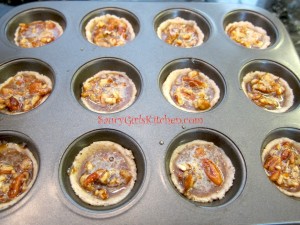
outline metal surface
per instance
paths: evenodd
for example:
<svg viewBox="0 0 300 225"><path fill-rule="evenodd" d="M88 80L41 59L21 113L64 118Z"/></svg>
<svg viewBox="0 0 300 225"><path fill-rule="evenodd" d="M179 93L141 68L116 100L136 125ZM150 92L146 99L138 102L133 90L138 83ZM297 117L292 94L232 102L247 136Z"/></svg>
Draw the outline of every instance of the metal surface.
<svg viewBox="0 0 300 225"><path fill-rule="evenodd" d="M38 156L40 169L35 184L26 196L13 207L0 212L0 224L169 224L252 224L263 223L300 222L299 209L299 200L284 195L269 181L263 169L261 159L261 150L269 140L282 135L299 140L299 80L300 63L296 52L286 30L279 20L273 15L262 9L250 6L182 2L174 3L126 2L40 2L27 4L14 8L0 19L0 80L12 75L2 72L29 69L44 70L54 83L53 92L41 106L24 114L12 116L0 114L0 138L13 136L11 140L28 141ZM132 149L137 161L138 171L138 178L132 194L121 203L113 207L105 208L89 207L81 203L72 192L68 183L67 169L78 150L93 141L105 139L113 140ZM168 172L168 162L171 152L178 144L186 142L195 138L201 138L213 141L227 153L238 171L233 186L223 201L205 204L196 204L182 197L172 185ZM78 97L78 86L86 72L90 73L97 68L97 62L100 68L112 67L116 62L118 68L133 72L138 90L138 99L128 108L118 113L102 115L92 112L82 106ZM212 110L202 113L190 113L179 110L168 103L161 93L161 86L169 70L193 66L199 69L203 68L219 86L221 91L221 100ZM241 78L249 68L263 68L283 71L282 75L294 89L295 103L289 112L279 114L268 112L258 107L247 98L241 89ZM137 35L134 40L122 47L102 48L89 43L83 35L83 25L88 17L96 11L114 10L118 12L129 11L138 21L134 24ZM201 46L189 49L177 48L166 44L157 37L155 29L162 16L188 15L186 9L202 16L198 20L207 25L205 33L209 35ZM12 44L12 34L21 16L26 19L31 20L31 12L34 12L34 19L52 17L61 19L65 33L56 41L46 46L33 49L22 49ZM240 18L245 16L253 23L260 21L270 27L272 46L264 50L246 49L232 42L224 32L224 27L231 18Z"/></svg>

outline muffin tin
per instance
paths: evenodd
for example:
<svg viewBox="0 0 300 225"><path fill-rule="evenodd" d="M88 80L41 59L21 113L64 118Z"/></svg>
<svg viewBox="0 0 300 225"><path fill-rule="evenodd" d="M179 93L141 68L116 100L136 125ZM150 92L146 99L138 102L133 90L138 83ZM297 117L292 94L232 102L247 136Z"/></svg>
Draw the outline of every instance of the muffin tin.
<svg viewBox="0 0 300 225"><path fill-rule="evenodd" d="M13 206L0 212L0 224L52 224L57 223L80 224L121 224L245 224L299 222L299 200L283 194L269 181L263 169L261 159L261 151L268 142L280 136L285 136L299 141L300 126L299 111L299 80L300 62L288 34L279 20L274 16L263 9L230 4L223 4L159 2L80 2L42 2L26 4L15 8L0 19L0 83L20 70L36 70L46 75L52 80L54 87L50 96L43 104L29 112L18 115L10 115L0 114L0 139L27 143L39 160L39 174L32 188L23 199ZM119 204L107 207L93 207L83 203L72 191L68 178L68 169L76 155L81 149L95 141L106 140L114 141L131 150L135 156L138 172L137 180L131 194ZM195 203L183 197L172 184L168 169L169 160L172 152L178 145L198 138L213 142L224 150L236 168L236 174L233 185L222 200L204 204ZM83 81L101 69L112 69L126 71L138 88L137 100L125 110L111 114L98 114L85 108L80 101L80 86ZM199 69L216 82L220 89L221 96L217 105L207 112L199 113L188 113L173 107L164 97L160 88L170 71L187 67ZM294 91L295 103L288 112L278 114L265 111L249 101L241 89L241 81L244 75L252 69L270 70L286 79ZM132 24L136 33L136 38L124 46L109 48L102 48L87 42L84 33L84 27L89 19L108 12L128 19ZM59 39L45 46L32 49L21 49L13 43L13 33L20 21L28 22L39 19L54 19L62 25L64 33ZM188 49L170 46L157 37L156 29L163 20L180 16L186 19L195 19L205 35L204 43L200 46ZM271 46L263 50L245 48L236 44L226 36L224 29L228 23L242 19L246 19L265 28L271 37Z"/></svg>

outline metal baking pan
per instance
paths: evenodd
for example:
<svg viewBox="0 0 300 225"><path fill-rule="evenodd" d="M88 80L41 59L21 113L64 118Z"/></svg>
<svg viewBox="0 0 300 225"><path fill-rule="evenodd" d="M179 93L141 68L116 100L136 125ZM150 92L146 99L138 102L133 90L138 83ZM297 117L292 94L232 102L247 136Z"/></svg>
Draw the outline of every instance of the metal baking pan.
<svg viewBox="0 0 300 225"><path fill-rule="evenodd" d="M299 200L282 194L268 179L262 166L261 157L261 149L271 140L280 136L286 136L300 142L300 120L299 105L300 88L299 79L300 63L296 52L284 26L275 16L260 8L243 6L232 4L213 4L186 2L140 2L40 2L22 5L13 9L0 19L0 83L17 71L31 69L46 74L54 84L53 92L44 103L32 111L18 115L8 115L0 114L0 139L25 143L30 147L38 159L40 169L35 184L25 197L15 205L0 212L0 224L86 224L248 224L300 222L299 209ZM76 154L84 147L97 140L107 140L114 141L132 150L136 160L138 172L137 181L131 194L120 203L109 207L93 207L83 203L72 191L68 178L67 172ZM192 202L181 196L171 182L168 169L170 154L180 144L199 138L213 142L224 150L232 161L236 169L235 181L223 200L203 204ZM116 68L130 73L137 87L137 99L128 109L112 114L97 114L86 109L79 100L80 83L98 69ZM221 97L217 105L209 111L201 113L190 113L179 110L167 102L161 91L161 86L169 72L175 69L187 67L197 68L210 75L220 89ZM254 69L264 69L279 73L284 77L293 89L295 97L294 104L288 112L278 114L265 111L248 100L241 88L242 76ZM128 19L133 25L137 37L125 46L112 48L102 48L89 43L84 36L84 27L88 19L108 12ZM188 49L179 48L167 45L156 36L156 29L161 21L176 16L180 16L187 19L194 19L203 29L205 36L204 43L200 46ZM19 22L53 18L63 26L64 33L59 39L48 45L33 49L21 49L13 43L14 31ZM271 38L271 46L264 50L246 49L232 42L224 32L224 27L230 22L241 19L260 24L266 29Z"/></svg>

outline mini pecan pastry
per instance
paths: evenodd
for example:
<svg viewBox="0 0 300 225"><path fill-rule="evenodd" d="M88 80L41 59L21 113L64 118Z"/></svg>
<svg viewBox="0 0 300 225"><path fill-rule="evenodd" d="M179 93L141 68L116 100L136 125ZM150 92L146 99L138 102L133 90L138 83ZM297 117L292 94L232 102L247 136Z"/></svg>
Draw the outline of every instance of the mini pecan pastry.
<svg viewBox="0 0 300 225"><path fill-rule="evenodd" d="M52 82L48 77L33 71L20 71L14 76L7 79L4 83L0 84L0 112L7 114L18 114L26 112L35 108L47 99L50 94L52 90Z"/></svg>
<svg viewBox="0 0 300 225"><path fill-rule="evenodd" d="M221 148L217 147L214 143L201 140L195 140L182 145L181 145L174 150L171 157L169 166L171 174L171 179L178 190L189 199L198 202L210 202L217 199L222 199L227 191L229 190L233 183L235 173L235 169L232 164L232 163Z"/></svg>
<svg viewBox="0 0 300 225"><path fill-rule="evenodd" d="M172 72L170 74L167 78L162 87L163 93L167 100L173 105L182 110L190 112L201 112L206 111L210 109L218 102L220 95L220 91L218 87L213 80L212 80L204 74L199 71L190 69L189 67L184 69L179 69Z"/></svg>
<svg viewBox="0 0 300 225"><path fill-rule="evenodd" d="M268 143L262 153L263 166L267 175L272 182L276 185L278 189L287 195L291 196L300 197L300 143L297 142L288 138L278 138Z"/></svg>
<svg viewBox="0 0 300 225"><path fill-rule="evenodd" d="M195 21L190 20L186 20L182 18L178 17L177 17L173 19L169 19L160 24L157 30L157 34L159 38L168 44L174 46L178 47L189 48L201 45L203 43L204 35L200 28L198 26Z"/></svg>
<svg viewBox="0 0 300 225"><path fill-rule="evenodd" d="M257 26L255 26L251 23L247 21L239 21L241 22L236 22L228 24L225 29L225 31L230 38L237 43L247 48L265 49L266 48L270 45L270 37L268 36L266 31L262 28Z"/></svg>
<svg viewBox="0 0 300 225"><path fill-rule="evenodd" d="M110 71L104 70L91 77L84 82L82 88L81 99L85 106L91 110L95 112L102 113L110 113L120 111L130 106L134 102L136 95L137 91L135 85L129 77L124 72L114 71Z"/></svg>
<svg viewBox="0 0 300 225"><path fill-rule="evenodd" d="M258 71L254 71L249 73L244 76L242 83L242 88L247 97L251 100L257 105L267 110L272 112L279 113L287 111L293 104L294 99L293 90L291 89L286 81L279 77L267 72Z"/></svg>
<svg viewBox="0 0 300 225"><path fill-rule="evenodd" d="M89 204L99 206L104 206L116 204L125 198L129 194L133 187L137 176L136 167L134 160L134 157L131 151L124 148L116 143L108 141L98 141L100 142L95 142L81 150L76 157L73 163L69 174L72 187L81 200Z"/></svg>
<svg viewBox="0 0 300 225"><path fill-rule="evenodd" d="M29 23L20 23L15 33L15 38L14 40L16 45L21 47L24 48L34 48L43 46L48 44L54 41L58 38L63 34L63 30L61 26L56 22L49 20L45 20L47 21L36 21Z"/></svg>
<svg viewBox="0 0 300 225"><path fill-rule="evenodd" d="M17 202L29 191L33 184L36 178L38 169L38 165L36 160L30 150L24 146L13 143L9 143L0 141L0 210L7 208L11 206Z"/></svg>
<svg viewBox="0 0 300 225"><path fill-rule="evenodd" d="M113 47L125 45L127 42L131 41L135 38L135 34L132 25L125 18L121 18L114 15L107 14L102 16L91 19L86 26L85 31L86 29L86 37L88 41L96 45L103 47Z"/></svg>

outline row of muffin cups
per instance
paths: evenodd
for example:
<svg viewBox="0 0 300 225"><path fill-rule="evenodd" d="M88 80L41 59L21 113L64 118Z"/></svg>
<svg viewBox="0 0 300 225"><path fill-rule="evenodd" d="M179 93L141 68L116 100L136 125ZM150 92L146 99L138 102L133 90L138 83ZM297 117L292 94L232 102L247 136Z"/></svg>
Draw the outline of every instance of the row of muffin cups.
<svg viewBox="0 0 300 225"><path fill-rule="evenodd" d="M124 60L117 58L104 57L92 60L81 66L74 74L71 81L71 90L74 97L81 106L89 110L85 104L83 103L81 98L82 86L85 81L96 74L100 71L108 70L109 71L118 71L126 73L128 77L132 80L137 90L135 98L135 102L139 98L143 85L143 77L135 66ZM207 62L200 59L190 58L179 58L167 63L161 70L158 77L158 85L162 93L163 85L170 73L175 70L189 68L202 72L212 80L213 80L220 90L220 97L218 101L210 110L212 110L220 105L226 94L227 88L226 80L219 70ZM242 85L243 77L250 72L257 71L261 71L273 74L286 81L292 90L294 97L293 103L287 112L293 111L298 107L300 100L300 84L296 75L286 67L274 61L262 59L256 59L246 63L240 70L238 77L240 85ZM3 63L0 67L0 84L21 71L35 71L48 77L52 82L52 86L55 87L55 74L51 66L44 62L33 58L22 58Z"/></svg>
<svg viewBox="0 0 300 225"><path fill-rule="evenodd" d="M113 129L103 128L104 129L93 130L82 135L73 141L67 148L63 154L59 163L58 175L60 190L65 199L64 200L68 206L72 205L71 210L75 205L75 211L85 215L87 212L94 216L105 217L122 212L125 207L129 204L131 205L141 197L140 189L144 188L147 171L147 162L144 151L136 140L125 133L121 131ZM231 203L240 196L246 183L247 173L247 168L242 154L236 144L224 134L216 130L202 127L196 127L184 131L175 136L169 144L166 150L164 158L165 166L165 173L170 185L176 194L186 201L201 207L220 207L225 206ZM133 154L137 169L137 178L133 188L126 198L116 204L108 206L92 206L82 201L75 193L71 186L69 175L69 171L77 154L85 147L96 141L111 141L120 144L121 146L131 150ZM212 142L217 146L221 148L229 158L235 168L235 177L233 181L233 185L221 200L217 200L207 203L194 202L188 199L179 192L171 180L169 164L172 153L179 145L193 141L194 140L202 140ZM40 150L31 138L22 133L10 130L2 130L0 133L0 141L2 141L25 145L32 153L37 161L39 168L40 164L39 158ZM260 155L267 144L277 138L287 137L299 142L300 130L296 128L287 127L283 127L270 131L261 144L261 148ZM11 208L15 207L20 203L16 202ZM22 198L31 190L23 194ZM262 161L262 170L264 163Z"/></svg>
<svg viewBox="0 0 300 225"><path fill-rule="evenodd" d="M51 20L57 22L61 26L64 32L68 25L66 18L62 13L53 9L40 7L42 8L33 8L19 13L10 19L5 27L6 37L9 42L15 46L16 46L15 39L15 33L20 23L30 23L34 21L40 21ZM226 14L223 20L223 25L224 31L228 24L240 21L248 21L255 25L263 28L267 33L270 38L270 47L278 43L279 37L279 32L275 25L268 18L257 12L249 10L236 10ZM204 35L203 42L207 42L212 32L213 27L205 16L200 14L200 13L190 9L181 8L167 9L157 14L154 19L153 23L155 34L158 28L164 21L178 17L188 20L195 21L198 27L200 28ZM111 7L113 8L103 8L95 10L87 14L81 21L80 28L82 36L86 39L86 26L90 20L98 16L108 15L106 14L114 15L121 18L125 18L131 24L136 37L139 33L140 29L140 23L138 17L132 13L124 9ZM224 37L226 37L225 30L224 33Z"/></svg>

